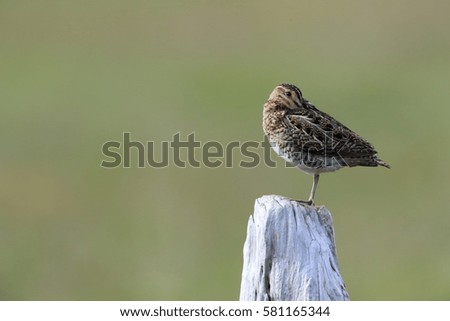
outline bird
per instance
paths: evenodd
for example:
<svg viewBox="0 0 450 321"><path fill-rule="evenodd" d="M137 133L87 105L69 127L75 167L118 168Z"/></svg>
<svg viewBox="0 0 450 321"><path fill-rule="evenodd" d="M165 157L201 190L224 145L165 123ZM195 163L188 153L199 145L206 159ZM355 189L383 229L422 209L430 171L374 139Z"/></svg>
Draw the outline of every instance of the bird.
<svg viewBox="0 0 450 321"><path fill-rule="evenodd" d="M289 83L282 83L275 87L263 107L263 130L269 141L272 148L277 154L303 171L313 176L313 184L307 201L298 201L310 205L314 205L314 199L319 180L320 174L335 171L345 167L365 166L372 167L382 166L390 169L390 165L378 158L377 153L373 145L350 129L326 113L318 109L304 97L299 88Z"/></svg>

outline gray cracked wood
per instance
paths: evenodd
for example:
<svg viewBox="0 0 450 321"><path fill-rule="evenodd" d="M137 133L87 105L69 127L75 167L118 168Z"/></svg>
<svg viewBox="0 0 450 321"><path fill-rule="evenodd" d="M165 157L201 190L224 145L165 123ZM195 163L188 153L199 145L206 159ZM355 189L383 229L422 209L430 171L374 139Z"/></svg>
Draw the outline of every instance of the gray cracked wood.
<svg viewBox="0 0 450 321"><path fill-rule="evenodd" d="M240 301L306 301L310 300L319 301L330 301L350 300L344 282L340 273L336 253L333 224L330 212L324 207L317 208L312 206L307 206L282 196L270 195L256 199L254 213L250 216L247 229L247 236L244 247L244 260L240 296Z"/></svg>

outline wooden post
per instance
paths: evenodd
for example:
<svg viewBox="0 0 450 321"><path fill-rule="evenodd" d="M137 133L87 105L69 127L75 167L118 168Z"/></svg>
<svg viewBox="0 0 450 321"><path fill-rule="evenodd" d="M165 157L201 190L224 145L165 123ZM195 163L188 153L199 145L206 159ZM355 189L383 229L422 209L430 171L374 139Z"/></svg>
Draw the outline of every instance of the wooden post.
<svg viewBox="0 0 450 321"><path fill-rule="evenodd" d="M349 300L349 296L346 290L344 282L340 274L336 253L333 224L330 212L324 207L317 208L312 206L307 206L282 196L270 195L256 199L254 213L249 219L247 231L247 236L244 247L244 260L240 296L240 301L296 301Z"/></svg>

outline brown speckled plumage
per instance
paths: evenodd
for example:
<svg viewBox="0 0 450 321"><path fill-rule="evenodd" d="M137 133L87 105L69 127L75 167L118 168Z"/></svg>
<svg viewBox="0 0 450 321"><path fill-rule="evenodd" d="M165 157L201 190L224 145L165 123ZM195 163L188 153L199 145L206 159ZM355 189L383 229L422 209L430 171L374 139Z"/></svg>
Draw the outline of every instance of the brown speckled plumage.
<svg viewBox="0 0 450 321"><path fill-rule="evenodd" d="M281 84L273 90L264 106L263 117L263 129L275 151L281 156L307 173L314 174L314 182L310 197L306 203L312 204L320 173L334 171L343 167L366 166L383 166L388 168L390 166L377 157L377 152L371 144L350 129L327 114L319 110L307 100L303 96L301 92L296 86L289 84Z"/></svg>

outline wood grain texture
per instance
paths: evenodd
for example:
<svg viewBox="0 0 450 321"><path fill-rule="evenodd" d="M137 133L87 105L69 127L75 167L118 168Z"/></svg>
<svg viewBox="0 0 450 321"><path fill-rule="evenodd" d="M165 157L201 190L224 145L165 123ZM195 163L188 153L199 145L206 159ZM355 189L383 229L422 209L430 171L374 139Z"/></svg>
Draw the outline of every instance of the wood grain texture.
<svg viewBox="0 0 450 321"><path fill-rule="evenodd" d="M240 296L240 301L297 301L350 300L344 282L340 274L336 253L333 224L330 212L324 207L317 208L312 206L308 206L284 197L269 194L256 200L254 214L250 216L244 248L244 262L242 276Z"/></svg>

